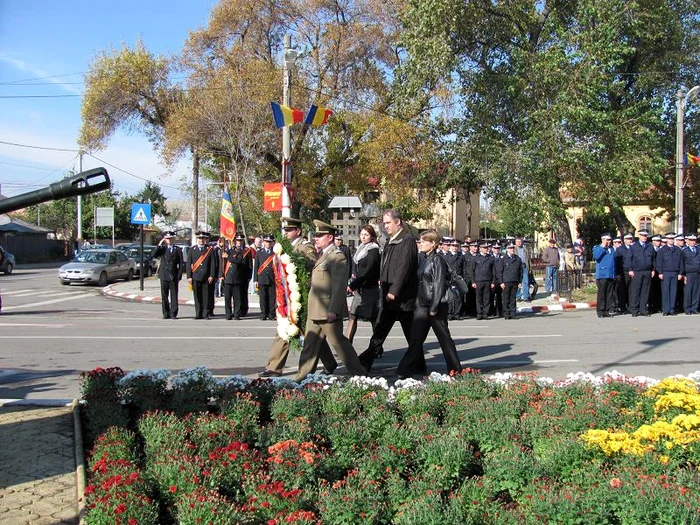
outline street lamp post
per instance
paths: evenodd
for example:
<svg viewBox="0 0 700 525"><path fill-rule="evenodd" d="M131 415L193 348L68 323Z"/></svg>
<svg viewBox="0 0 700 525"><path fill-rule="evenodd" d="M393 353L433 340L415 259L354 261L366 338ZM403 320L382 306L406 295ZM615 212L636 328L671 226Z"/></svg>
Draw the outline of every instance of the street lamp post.
<svg viewBox="0 0 700 525"><path fill-rule="evenodd" d="M284 126L283 131L282 172L282 217L290 217L291 200L290 191L292 180L291 153L291 126ZM291 35L285 35L284 39L283 90L283 104L288 107L291 107L291 69L300 53L291 48Z"/></svg>
<svg viewBox="0 0 700 525"><path fill-rule="evenodd" d="M677 106L676 169L675 194L675 229L677 233L682 233L684 225L683 208L684 192L683 188L684 168L684 116L685 100L688 100L700 91L700 85L690 89L686 95L683 89L679 89L677 93Z"/></svg>

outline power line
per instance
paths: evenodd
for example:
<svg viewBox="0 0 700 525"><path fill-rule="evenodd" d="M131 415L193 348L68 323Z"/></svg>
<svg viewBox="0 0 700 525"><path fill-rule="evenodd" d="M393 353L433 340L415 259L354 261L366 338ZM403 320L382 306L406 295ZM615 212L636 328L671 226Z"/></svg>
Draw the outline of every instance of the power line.
<svg viewBox="0 0 700 525"><path fill-rule="evenodd" d="M18 167L32 169L47 171L55 171L55 169L53 168L45 168L20 164L5 162L0 161L0 164L5 165Z"/></svg>
<svg viewBox="0 0 700 525"><path fill-rule="evenodd" d="M69 76L81 75L85 73L79 72L77 73L63 74L57 75L29 78L21 79L12 81L8 81L0 82L0 85L9 85L14 84L20 82L25 82L37 80L42 80L54 78L59 78Z"/></svg>
<svg viewBox="0 0 700 525"><path fill-rule="evenodd" d="M64 95L0 95L0 99L22 99L43 98L69 98L82 97L82 94L68 94Z"/></svg>
<svg viewBox="0 0 700 525"><path fill-rule="evenodd" d="M152 182L152 180L135 174L111 164L104 160L99 158L94 155L89 153L84 153L87 155L104 164L133 177L146 182ZM163 187L180 191L181 188L171 186L163 184L158 184Z"/></svg>
<svg viewBox="0 0 700 525"><path fill-rule="evenodd" d="M73 149L57 148L37 146L10 142L0 140L0 144L8 145L12 146L29 148L36 149L52 151L60 151L65 152L80 153L80 151Z"/></svg>

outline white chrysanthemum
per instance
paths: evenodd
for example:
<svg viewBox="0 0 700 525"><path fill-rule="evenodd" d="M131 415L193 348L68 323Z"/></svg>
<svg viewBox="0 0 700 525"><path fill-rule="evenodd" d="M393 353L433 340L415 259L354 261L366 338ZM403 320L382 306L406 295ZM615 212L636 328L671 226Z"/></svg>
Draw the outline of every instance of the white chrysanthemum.
<svg viewBox="0 0 700 525"><path fill-rule="evenodd" d="M297 290L291 291L291 288L290 290L290 294L289 298L292 303L297 302L299 302L301 298L301 293Z"/></svg>
<svg viewBox="0 0 700 525"><path fill-rule="evenodd" d="M290 323L287 328L287 333L289 337L294 337L299 334L299 328L294 324Z"/></svg>
<svg viewBox="0 0 700 525"><path fill-rule="evenodd" d="M295 284L299 283L298 282L297 277L295 273L289 273L287 276L287 281L288 285Z"/></svg>
<svg viewBox="0 0 700 525"><path fill-rule="evenodd" d="M291 261L291 260L288 254L285 253L280 256L280 261L283 263L281 264L288 265Z"/></svg>
<svg viewBox="0 0 700 525"><path fill-rule="evenodd" d="M286 327L282 325L278 325L277 328L277 332L279 337L284 340L287 341L288 339Z"/></svg>
<svg viewBox="0 0 700 525"><path fill-rule="evenodd" d="M286 264L286 268L285 268L288 275L290 275L294 274L296 278L295 271L296 273L296 265L292 262L290 262Z"/></svg>
<svg viewBox="0 0 700 525"><path fill-rule="evenodd" d="M299 301L292 301L291 304L291 310L296 314L298 314L301 309L301 302Z"/></svg>
<svg viewBox="0 0 700 525"><path fill-rule="evenodd" d="M300 290L298 282L295 281L291 283L289 282L288 281L288 285L290 293L297 292Z"/></svg>

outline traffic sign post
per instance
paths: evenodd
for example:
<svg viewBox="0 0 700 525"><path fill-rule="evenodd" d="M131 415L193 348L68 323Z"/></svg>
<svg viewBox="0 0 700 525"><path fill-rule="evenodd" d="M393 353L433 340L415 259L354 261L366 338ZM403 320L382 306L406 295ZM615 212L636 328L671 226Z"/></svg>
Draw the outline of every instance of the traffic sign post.
<svg viewBox="0 0 700 525"><path fill-rule="evenodd" d="M131 216L130 223L140 225L140 291L144 291L144 235L143 226L151 223L151 204L136 203L132 203L131 208Z"/></svg>

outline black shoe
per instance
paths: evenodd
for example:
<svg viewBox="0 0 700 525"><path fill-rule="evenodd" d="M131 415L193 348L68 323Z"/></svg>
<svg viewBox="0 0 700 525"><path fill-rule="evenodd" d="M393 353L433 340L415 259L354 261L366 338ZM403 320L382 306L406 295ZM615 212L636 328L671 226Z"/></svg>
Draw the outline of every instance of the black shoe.
<svg viewBox="0 0 700 525"><path fill-rule="evenodd" d="M210 315L206 315L205 318L205 320L210 320L211 318L211 316Z"/></svg>
<svg viewBox="0 0 700 525"><path fill-rule="evenodd" d="M267 317L264 316L259 319L262 321L268 320L267 319Z"/></svg>
<svg viewBox="0 0 700 525"><path fill-rule="evenodd" d="M226 316L226 320L231 320L234 318L231 316Z"/></svg>
<svg viewBox="0 0 700 525"><path fill-rule="evenodd" d="M201 316L195 316L195 319L200 320L204 318Z"/></svg>
<svg viewBox="0 0 700 525"><path fill-rule="evenodd" d="M273 370L265 369L264 371L258 374L258 377L263 378L276 377L280 377L283 373L279 372Z"/></svg>
<svg viewBox="0 0 700 525"><path fill-rule="evenodd" d="M358 356L359 360L363 367L369 372L372 366L375 359L375 355L368 349Z"/></svg>
<svg viewBox="0 0 700 525"><path fill-rule="evenodd" d="M324 375L332 375L337 368L337 364L331 369L330 370L325 367L322 369L321 374Z"/></svg>
<svg viewBox="0 0 700 525"><path fill-rule="evenodd" d="M240 316L235 316L234 319L238 321L239 319L240 321Z"/></svg>
<svg viewBox="0 0 700 525"><path fill-rule="evenodd" d="M163 316L163 319L168 319L172 318L168 315L169 316Z"/></svg>
<svg viewBox="0 0 700 525"><path fill-rule="evenodd" d="M631 316L634 317L638 317L639 314L637 313L632 313Z"/></svg>
<svg viewBox="0 0 700 525"><path fill-rule="evenodd" d="M650 317L651 314L647 312L643 312L645 313L641 313L639 314L646 317Z"/></svg>

